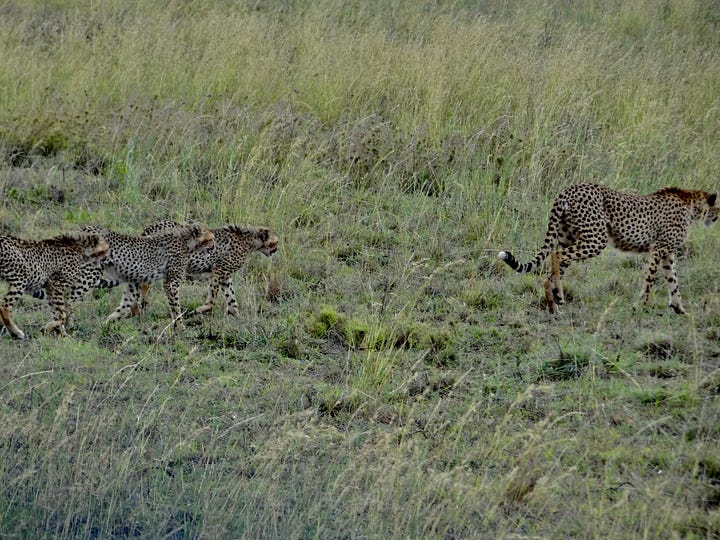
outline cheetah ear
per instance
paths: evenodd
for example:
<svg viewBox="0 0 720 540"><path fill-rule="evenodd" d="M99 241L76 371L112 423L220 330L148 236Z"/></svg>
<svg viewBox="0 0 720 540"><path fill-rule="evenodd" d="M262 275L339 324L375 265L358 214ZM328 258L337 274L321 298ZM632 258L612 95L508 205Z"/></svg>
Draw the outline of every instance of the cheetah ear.
<svg viewBox="0 0 720 540"><path fill-rule="evenodd" d="M715 206L717 199L717 193L713 193L709 195L707 201L710 207L711 205L711 207Z"/></svg>

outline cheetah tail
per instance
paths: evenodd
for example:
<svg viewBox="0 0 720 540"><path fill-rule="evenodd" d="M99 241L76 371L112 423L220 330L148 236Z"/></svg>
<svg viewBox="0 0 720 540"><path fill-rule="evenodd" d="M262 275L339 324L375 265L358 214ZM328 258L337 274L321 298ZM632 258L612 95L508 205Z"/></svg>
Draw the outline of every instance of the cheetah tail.
<svg viewBox="0 0 720 540"><path fill-rule="evenodd" d="M538 268L542 264L549 254L549 250L547 251L543 248L534 259L522 265L510 251L502 251L498 253L498 258L503 261L514 270L518 273L526 273L531 272Z"/></svg>
<svg viewBox="0 0 720 540"><path fill-rule="evenodd" d="M557 228L552 219L551 220L546 235L544 243L542 247L535 257L527 263L521 264L511 252L507 251L502 251L498 253L498 258L502 260L518 273L526 273L531 272L540 267L557 243Z"/></svg>
<svg viewBox="0 0 720 540"><path fill-rule="evenodd" d="M32 292L32 297L41 300L45 300L47 296L47 295L45 290L41 288L36 290Z"/></svg>
<svg viewBox="0 0 720 540"><path fill-rule="evenodd" d="M122 282L119 280L108 280L103 278L99 278L95 286L99 289L108 289L113 288L119 286Z"/></svg>

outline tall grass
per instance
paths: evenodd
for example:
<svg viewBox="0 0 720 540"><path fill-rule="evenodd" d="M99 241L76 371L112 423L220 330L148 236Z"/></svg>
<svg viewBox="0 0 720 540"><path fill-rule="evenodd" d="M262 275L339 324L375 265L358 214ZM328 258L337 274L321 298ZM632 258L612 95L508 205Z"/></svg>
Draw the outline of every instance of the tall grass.
<svg viewBox="0 0 720 540"><path fill-rule="evenodd" d="M704 3L674 2L605 6L590 1L568 8L559 3L548 8L525 1L501 11L492 3L475 10L457 5L434 10L428 5L372 3L362 6L336 6L332 3L248 6L219 3L173 3L161 11L142 1L129 6L106 1L69 8L13 4L4 9L4 80L3 142L12 149L93 154L122 159L130 148L136 157L164 163L186 153L204 157L209 178L218 180L234 169L252 164L261 145L265 161L286 162L309 157L341 174L407 176L445 176L450 158L454 167L478 172L497 166L515 187L553 191L556 185L590 177L632 188L633 176L644 187L656 184L658 175L671 182L696 173L699 183L716 168L717 102L718 73L712 12Z"/></svg>

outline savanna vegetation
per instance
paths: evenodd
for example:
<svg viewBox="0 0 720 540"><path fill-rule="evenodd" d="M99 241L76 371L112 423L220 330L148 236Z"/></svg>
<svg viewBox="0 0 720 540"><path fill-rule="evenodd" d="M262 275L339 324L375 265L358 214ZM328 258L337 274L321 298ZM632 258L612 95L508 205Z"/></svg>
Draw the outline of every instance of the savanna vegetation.
<svg viewBox="0 0 720 540"><path fill-rule="evenodd" d="M135 234L155 219L196 220L215 226L235 222L270 226L282 239L275 257L253 256L235 283L242 315L192 317L184 330L169 328L167 303L156 285L145 315L104 326L122 291L96 291L74 307L69 337L44 336L49 307L27 296L13 314L32 339L20 342L0 335L0 535L4 538L717 538L720 533L720 229L693 226L677 267L688 316L672 314L661 282L647 310L639 307L644 259L607 250L599 258L570 268L564 282L569 303L554 317L544 312L540 275L516 275L495 258L501 248L528 259L542 242L550 203L562 187L585 180L643 194L667 185L716 191L720 185L720 3L716 0L445 1L219 0L11 0L0 5L0 232L37 239L92 223ZM180 291L184 310L201 305L207 283L187 282Z"/></svg>

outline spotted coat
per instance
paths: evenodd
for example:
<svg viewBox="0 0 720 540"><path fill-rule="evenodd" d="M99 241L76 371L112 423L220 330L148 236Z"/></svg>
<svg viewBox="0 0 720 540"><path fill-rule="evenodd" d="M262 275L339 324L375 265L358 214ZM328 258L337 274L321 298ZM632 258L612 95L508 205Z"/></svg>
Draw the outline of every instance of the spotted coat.
<svg viewBox="0 0 720 540"><path fill-rule="evenodd" d="M109 280L103 277L104 264L102 262L88 261L82 265L79 277L79 281L73 285L68 297L71 302L75 302L80 301L89 290L93 288L104 289L114 288L122 283L118 280ZM47 292L43 287L32 292L32 296L42 300L47 298Z"/></svg>
<svg viewBox="0 0 720 540"><path fill-rule="evenodd" d="M106 239L109 246L109 253L105 263L105 271L111 278L128 284L118 308L107 318L106 322L137 314L136 298L141 284L164 279L164 287L174 322L180 323L181 315L178 293L179 284L185 273L189 256L192 253L212 248L214 241L214 234L202 225L190 225L148 236L135 237L122 234L100 227L85 227L84 229L100 234Z"/></svg>
<svg viewBox="0 0 720 540"><path fill-rule="evenodd" d="M573 261L580 261L596 256L608 245L630 252L650 253L642 299L647 304L651 289L655 281L658 265L662 264L669 290L669 305L678 313L684 313L674 265L676 252L685 242L690 224L694 221L704 221L707 226L717 221L720 204L716 193L668 187L647 195L638 195L618 192L607 187L594 184L577 184L569 187L559 194L552 207L544 244L534 259L522 265L509 251L501 251L498 257L519 273L531 272L539 267L550 254L551 270L545 282L545 292L549 311L554 312L557 304L565 302L561 280L563 273Z"/></svg>
<svg viewBox="0 0 720 540"><path fill-rule="evenodd" d="M273 231L266 227L232 225L211 229L215 236L215 243L213 248L205 251L192 253L189 258L187 268L187 275L192 278L204 274L211 274L211 281L205 303L196 309L195 313L204 313L212 310L218 292L221 288L225 298L226 314L238 316L238 307L231 278L235 272L242 268L249 254L257 250L265 256L272 256L277 250L279 239ZM145 235L179 227L178 223L165 220L149 225L141 234ZM143 286L141 305L146 306L148 299L148 288Z"/></svg>
<svg viewBox="0 0 720 540"><path fill-rule="evenodd" d="M0 305L0 318L11 335L19 339L25 339L25 334L11 319L11 312L19 297L24 293L31 294L42 288L55 312L54 319L45 327L45 331L55 331L64 334L68 316L64 300L66 291L80 281L83 263L95 264L106 257L108 250L108 245L101 235L87 233L62 234L53 238L39 241L25 240L10 236L0 236L0 278L8 283L9 288Z"/></svg>

